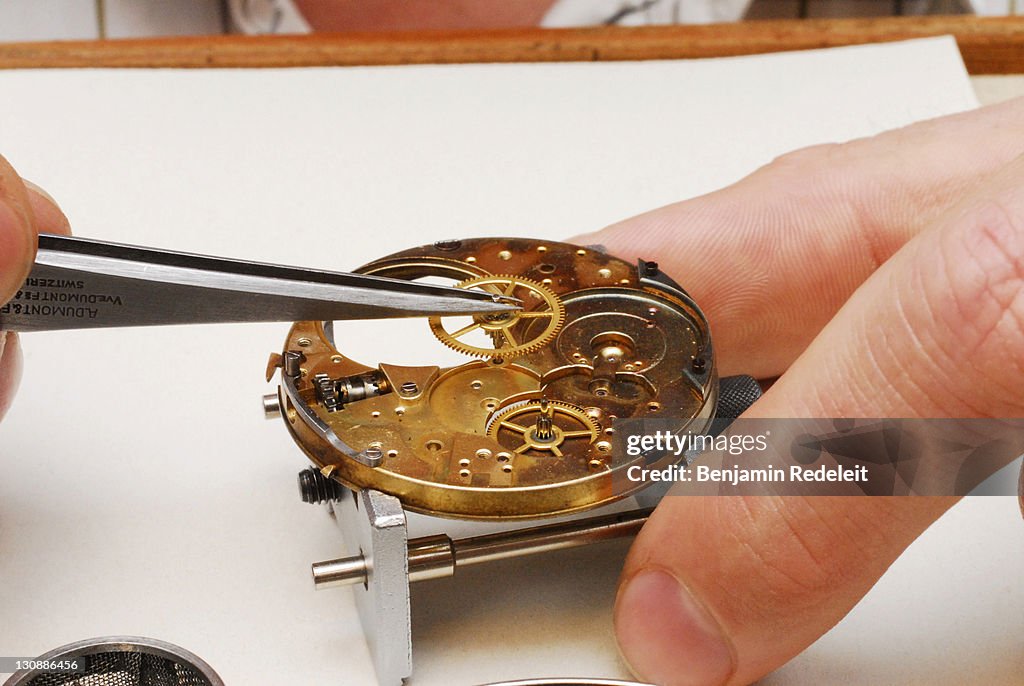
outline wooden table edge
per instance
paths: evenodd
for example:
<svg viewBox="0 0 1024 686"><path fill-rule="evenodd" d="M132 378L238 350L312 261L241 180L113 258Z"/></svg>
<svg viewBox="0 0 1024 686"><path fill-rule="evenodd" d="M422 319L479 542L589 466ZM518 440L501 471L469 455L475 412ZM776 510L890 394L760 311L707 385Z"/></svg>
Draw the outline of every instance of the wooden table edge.
<svg viewBox="0 0 1024 686"><path fill-rule="evenodd" d="M415 64L641 60L720 57L893 41L950 34L956 38L970 74L1024 73L1024 17L929 16L846 19L755 21L729 24L561 29L522 29L474 31L317 34L302 36L218 36L94 41L73 41L0 44L0 68L77 68L100 67L157 68L344 66Z"/></svg>

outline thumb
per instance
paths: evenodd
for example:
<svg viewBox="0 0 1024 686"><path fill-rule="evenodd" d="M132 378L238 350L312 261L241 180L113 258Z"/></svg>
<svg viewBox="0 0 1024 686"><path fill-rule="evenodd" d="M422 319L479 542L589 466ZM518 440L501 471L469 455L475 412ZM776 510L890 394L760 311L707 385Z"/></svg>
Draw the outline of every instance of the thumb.
<svg viewBox="0 0 1024 686"><path fill-rule="evenodd" d="M0 307L10 300L21 286L33 263L39 231L67 233L69 229L67 220L50 197L32 184L26 184L8 162L0 155ZM20 359L15 334L0 330L0 419L4 415L18 381Z"/></svg>
<svg viewBox="0 0 1024 686"><path fill-rule="evenodd" d="M0 157L0 304L6 303L15 293L26 277L34 258L37 233L32 205L27 188L20 177L6 160Z"/></svg>
<svg viewBox="0 0 1024 686"><path fill-rule="evenodd" d="M628 558L616 607L616 631L623 655L640 677L661 684L748 684L787 662L841 620L915 538L956 501L952 498L898 497L677 497L666 497L637 538ZM1024 339L1019 335L1024 322L1024 157L1013 163L905 246L864 283L783 376L747 414L762 417L1019 417L1024 405Z"/></svg>

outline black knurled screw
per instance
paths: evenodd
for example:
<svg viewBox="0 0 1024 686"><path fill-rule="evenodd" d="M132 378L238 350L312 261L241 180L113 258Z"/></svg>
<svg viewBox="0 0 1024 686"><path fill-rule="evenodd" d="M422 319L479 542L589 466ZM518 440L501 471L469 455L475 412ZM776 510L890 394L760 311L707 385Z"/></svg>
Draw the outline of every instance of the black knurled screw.
<svg viewBox="0 0 1024 686"><path fill-rule="evenodd" d="M302 500L307 503L316 504L340 499L344 488L337 482L322 475L317 469L307 468L298 473L298 483Z"/></svg>

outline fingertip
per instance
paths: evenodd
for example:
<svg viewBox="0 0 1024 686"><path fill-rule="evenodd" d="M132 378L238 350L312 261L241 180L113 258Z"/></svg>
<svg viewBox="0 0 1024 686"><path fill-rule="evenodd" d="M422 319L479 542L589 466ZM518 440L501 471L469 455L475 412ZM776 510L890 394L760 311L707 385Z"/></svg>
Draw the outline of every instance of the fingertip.
<svg viewBox="0 0 1024 686"><path fill-rule="evenodd" d="M35 233L22 213L0 193L0 305L7 302L15 293L26 277L33 261L36 240Z"/></svg>
<svg viewBox="0 0 1024 686"><path fill-rule="evenodd" d="M904 549L956 500L951 498L901 497L762 497L670 495L664 498L634 542L628 558L615 610L616 635L624 659L639 679L670 686L748 684L788 662L837 623L859 601Z"/></svg>
<svg viewBox="0 0 1024 686"><path fill-rule="evenodd" d="M42 188L29 180L23 179L24 184L28 192L29 203L35 219L36 228L37 232L53 233L69 235L71 231L70 222L51 195Z"/></svg>
<svg viewBox="0 0 1024 686"><path fill-rule="evenodd" d="M20 380L21 366L21 356L18 338L14 332L0 332L0 419L2 419L10 405L11 400Z"/></svg>
<svg viewBox="0 0 1024 686"><path fill-rule="evenodd" d="M16 172L4 158L0 156L0 304L5 303L16 291L27 275L34 257L36 242L36 234L31 206L25 186Z"/></svg>
<svg viewBox="0 0 1024 686"><path fill-rule="evenodd" d="M657 568L641 569L626 581L616 602L615 617L616 636L623 658L637 677L649 682L671 686L716 686L727 682L735 670L735 654L730 642L716 620L679 580L668 572Z"/></svg>

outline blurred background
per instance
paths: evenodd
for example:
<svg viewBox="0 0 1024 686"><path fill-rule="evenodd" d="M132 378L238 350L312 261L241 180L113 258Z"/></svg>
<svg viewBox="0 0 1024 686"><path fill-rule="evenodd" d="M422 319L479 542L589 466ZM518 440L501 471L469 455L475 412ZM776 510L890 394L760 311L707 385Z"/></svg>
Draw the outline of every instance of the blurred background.
<svg viewBox="0 0 1024 686"><path fill-rule="evenodd" d="M942 14L972 14L994 16L1024 13L1024 0L476 0L0 0L0 42L223 34L228 33L265 34L298 34L316 31L349 31L492 28L537 26L554 27L605 25L646 25L680 23L711 23L784 18L857 17Z"/></svg>

